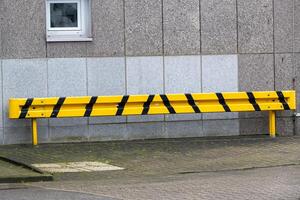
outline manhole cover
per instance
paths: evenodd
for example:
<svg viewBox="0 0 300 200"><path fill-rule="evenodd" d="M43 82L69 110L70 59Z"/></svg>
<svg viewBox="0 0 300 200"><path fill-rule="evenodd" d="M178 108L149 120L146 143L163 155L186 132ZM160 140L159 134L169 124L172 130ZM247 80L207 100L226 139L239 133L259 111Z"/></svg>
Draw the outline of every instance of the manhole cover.
<svg viewBox="0 0 300 200"><path fill-rule="evenodd" d="M123 168L100 162L67 162L65 163L48 163L36 164L32 164L32 166L37 168L45 172L55 173L74 172L85 172L104 171L121 170L125 169Z"/></svg>

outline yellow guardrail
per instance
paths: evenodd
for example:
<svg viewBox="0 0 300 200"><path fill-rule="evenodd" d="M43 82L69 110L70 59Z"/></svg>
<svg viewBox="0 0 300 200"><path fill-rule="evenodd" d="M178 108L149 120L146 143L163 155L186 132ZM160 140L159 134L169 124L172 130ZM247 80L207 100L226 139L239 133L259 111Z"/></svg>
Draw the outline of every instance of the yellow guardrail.
<svg viewBox="0 0 300 200"><path fill-rule="evenodd" d="M275 137L275 111L286 110L295 110L296 106L296 96L295 91L258 91L254 92L234 92L212 93L173 94L141 95L109 96L94 96L72 97L59 97L37 98L13 98L9 99L9 118L14 119L32 119L32 136L33 144L37 145L37 118L54 118L77 117L115 116L140 115L173 114L196 113L225 112L241 112L264 111L269 111L270 115L269 122L269 130L270 136Z"/></svg>

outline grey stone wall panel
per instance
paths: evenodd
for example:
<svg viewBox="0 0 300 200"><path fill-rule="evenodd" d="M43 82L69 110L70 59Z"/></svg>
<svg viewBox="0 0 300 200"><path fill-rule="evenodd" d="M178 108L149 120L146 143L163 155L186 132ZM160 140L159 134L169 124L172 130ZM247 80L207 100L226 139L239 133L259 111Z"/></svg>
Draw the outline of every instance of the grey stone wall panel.
<svg viewBox="0 0 300 200"><path fill-rule="evenodd" d="M127 94L147 94L152 93L154 94L163 92L163 58L159 56L159 57L126 57L127 69Z"/></svg>
<svg viewBox="0 0 300 200"><path fill-rule="evenodd" d="M278 90L292 90L294 86L293 79L295 79L296 78L295 71L293 63L293 54L275 54L275 89Z"/></svg>
<svg viewBox="0 0 300 200"><path fill-rule="evenodd" d="M106 57L108 58L88 58L87 61L88 85L88 96L114 95L122 95L126 94L125 73L125 58ZM116 117L101 117L89 118L89 124L115 123L126 122L126 117L118 116Z"/></svg>
<svg viewBox="0 0 300 200"><path fill-rule="evenodd" d="M294 80L296 80L295 70L293 62L293 54L275 54L275 90L293 90L294 88ZM285 111L283 112L279 112L278 111L277 116L292 116L294 113L294 111Z"/></svg>
<svg viewBox="0 0 300 200"><path fill-rule="evenodd" d="M276 120L276 134L280 135L281 136L290 136L294 135L294 121L293 117L277 117Z"/></svg>
<svg viewBox="0 0 300 200"><path fill-rule="evenodd" d="M202 0L201 3L201 50L203 54L232 54L237 52L237 29L236 6L236 0Z"/></svg>
<svg viewBox="0 0 300 200"><path fill-rule="evenodd" d="M297 97L297 112L300 112L300 53L295 53L293 59L295 70L296 77L295 82L295 86Z"/></svg>
<svg viewBox="0 0 300 200"><path fill-rule="evenodd" d="M0 59L1 59L3 55L1 54L3 54L2 51L2 35L4 23L4 1L0 1Z"/></svg>
<svg viewBox="0 0 300 200"><path fill-rule="evenodd" d="M4 144L23 144L28 143L28 144L32 143L31 128L32 127L5 127L4 130ZM39 142L47 142L48 140L48 127L46 126L38 126L38 138Z"/></svg>
<svg viewBox="0 0 300 200"><path fill-rule="evenodd" d="M272 0L238 0L238 53L269 53L273 52L273 9Z"/></svg>
<svg viewBox="0 0 300 200"><path fill-rule="evenodd" d="M269 134L268 123L268 118L266 117L262 118L244 119L239 119L240 123L240 135L256 135Z"/></svg>
<svg viewBox="0 0 300 200"><path fill-rule="evenodd" d="M22 1L16 0L2 0L2 6L4 3L4 8L5 22L3 26L2 36L3 58L10 58L14 59L21 58L42 58L46 57L46 50L45 33L46 35L45 20L46 15L45 12L45 1L37 0L26 0Z"/></svg>
<svg viewBox="0 0 300 200"><path fill-rule="evenodd" d="M8 119L8 102L9 98L22 98L43 97L47 97L47 63L46 59L19 59L15 60L11 59L2 61L3 75L3 93L4 123L4 127L21 127L30 126L30 120L12 120ZM42 120L39 124L44 126L48 124L48 120ZM24 130L24 134L27 134Z"/></svg>
<svg viewBox="0 0 300 200"><path fill-rule="evenodd" d="M127 94L159 94L164 93L163 68L163 57L159 56L155 57L126 57L127 69ZM144 115L142 116L128 116L128 122L133 122L154 121L163 121L165 116L159 115L152 116Z"/></svg>
<svg viewBox="0 0 300 200"><path fill-rule="evenodd" d="M207 55L202 57L202 92L231 92L238 91L238 59L237 55ZM203 119L230 119L238 117L237 113L230 112L232 113L207 113L203 114Z"/></svg>
<svg viewBox="0 0 300 200"><path fill-rule="evenodd" d="M300 53L300 0L294 0L294 6L295 4L294 11L294 52L296 52Z"/></svg>
<svg viewBox="0 0 300 200"><path fill-rule="evenodd" d="M92 26L93 30L92 31L93 41L87 43L87 55L91 57L91 56L95 57L110 56L124 56L124 6L122 0L92 0Z"/></svg>
<svg viewBox="0 0 300 200"><path fill-rule="evenodd" d="M130 123L126 124L126 133L128 140L145 139L165 138L167 138L167 135L164 130L164 122L148 122L146 123Z"/></svg>
<svg viewBox="0 0 300 200"><path fill-rule="evenodd" d="M293 54L275 54L275 90L294 90L296 77L295 72L295 68L293 62ZM277 112L277 116L293 116L294 112L295 111L285 111L281 112Z"/></svg>
<svg viewBox="0 0 300 200"><path fill-rule="evenodd" d="M48 93L49 96L78 96L87 95L87 87L86 62L86 58L57 58L48 59L48 86L49 84Z"/></svg>
<svg viewBox="0 0 300 200"><path fill-rule="evenodd" d="M87 85L86 62L86 58L53 58L48 60L48 86L49 84L48 93L49 96L87 96ZM49 119L49 133L50 141L56 142L59 141L87 141L88 133L87 118L67 118L65 119Z"/></svg>
<svg viewBox="0 0 300 200"><path fill-rule="evenodd" d="M165 83L165 92L170 94L175 93L201 93L201 56L168 56L164 58L165 71L164 75ZM177 114L179 115L166 115L166 121L189 120L198 120L202 118L202 114L181 114L183 115Z"/></svg>
<svg viewBox="0 0 300 200"><path fill-rule="evenodd" d="M166 137L169 138L173 138L192 137L202 137L204 136L203 131L203 122L201 121L185 121L183 122L167 122L165 123L165 127Z"/></svg>
<svg viewBox="0 0 300 200"><path fill-rule="evenodd" d="M71 126L49 126L49 141L52 142L76 142L80 141L81 142L88 141L88 127L85 123L85 125L74 125L74 124Z"/></svg>
<svg viewBox="0 0 300 200"><path fill-rule="evenodd" d="M102 124L100 125L89 125L89 141L105 141L120 140L124 140L131 139L127 137L126 126L126 124Z"/></svg>
<svg viewBox="0 0 300 200"><path fill-rule="evenodd" d="M48 83L49 87L48 90L48 94L50 97L83 96L87 96L87 84L86 63L86 59L82 58L58 58L54 59L48 59ZM87 118L66 118L64 119L49 119L49 137L52 139L63 137L78 137L80 134L80 130L82 135L87 135ZM74 127L78 126L78 129L74 128ZM73 129L73 132L69 131Z"/></svg>
<svg viewBox="0 0 300 200"><path fill-rule="evenodd" d="M47 57L50 58L69 58L86 57L87 55L87 43L85 42L49 42L51 43L47 43Z"/></svg>
<svg viewBox="0 0 300 200"><path fill-rule="evenodd" d="M213 120L203 120L203 135L206 136L228 136L239 135L240 131L239 130L239 120L237 119L233 119L217 120L211 119Z"/></svg>
<svg viewBox="0 0 300 200"><path fill-rule="evenodd" d="M261 91L274 90L274 73L273 54L245 54L238 56L238 62L239 70L238 68L239 80L239 91ZM259 112L248 112L244 113L238 113L241 118L261 117L267 115L267 113Z"/></svg>
<svg viewBox="0 0 300 200"><path fill-rule="evenodd" d="M4 143L4 133L2 132L4 132L2 127L1 129L0 127L0 145L3 145Z"/></svg>
<svg viewBox="0 0 300 200"><path fill-rule="evenodd" d="M125 27L126 49L126 55L133 56L143 56L158 55L162 55L163 51L162 50L162 0L125 0Z"/></svg>
<svg viewBox="0 0 300 200"><path fill-rule="evenodd" d="M4 118L3 113L3 77L1 74L0 79L0 93L1 91L0 98L0 128L4 127L3 126L3 116ZM2 61L0 58L0 70L2 74L3 69L2 65ZM0 138L3 136L4 135L0 133L0 134ZM3 133L3 129L1 130L0 131L0 132L2 131ZM0 140L0 144L1 142L1 138Z"/></svg>
<svg viewBox="0 0 300 200"><path fill-rule="evenodd" d="M238 56L238 60L239 72L238 70L239 78L239 90L242 91L253 91L274 90L274 75L273 70L274 72L273 55L271 54L244 54Z"/></svg>
<svg viewBox="0 0 300 200"><path fill-rule="evenodd" d="M274 0L274 22L275 52L292 52L293 50L293 1L295 0Z"/></svg>
<svg viewBox="0 0 300 200"><path fill-rule="evenodd" d="M163 0L163 18L164 40L164 55L191 55L200 54L200 30L199 7L199 0Z"/></svg>

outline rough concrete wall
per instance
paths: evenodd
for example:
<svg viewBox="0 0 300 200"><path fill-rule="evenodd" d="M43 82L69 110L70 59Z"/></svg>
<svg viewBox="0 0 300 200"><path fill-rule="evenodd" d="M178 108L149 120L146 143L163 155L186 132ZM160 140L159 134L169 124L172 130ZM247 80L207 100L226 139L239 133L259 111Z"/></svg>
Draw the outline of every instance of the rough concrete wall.
<svg viewBox="0 0 300 200"><path fill-rule="evenodd" d="M35 58L46 57L46 47L45 34L46 30L45 21L45 1L39 0L26 0L22 1L12 0L2 0L2 7L4 7L4 19L2 35L3 58L15 59L18 58Z"/></svg>
<svg viewBox="0 0 300 200"><path fill-rule="evenodd" d="M250 0L189 0L185 1L155 0L150 1L120 0L92 0L93 42L75 42L45 43L45 3L41 0L28 1L2 0L0 5L3 22L3 34L2 39L3 47L3 58L8 59L58 57L96 57L135 56L188 55L211 54L255 54L262 53L267 54L300 52L300 45L299 0Z"/></svg>
<svg viewBox="0 0 300 200"><path fill-rule="evenodd" d="M92 16L93 42L71 42L47 43L45 39L45 0L1 0L0 5L0 66L2 71L1 80L1 98L0 133L0 142L5 144L30 142L30 124L26 121L12 121L7 118L7 100L11 97L63 96L74 95L105 95L151 93L202 92L298 89L300 94L300 84L298 79L300 70L300 0L149 0L92 0ZM56 141L130 139L165 137L180 137L268 133L267 115L263 113L226 113L199 115L116 117L81 119L39 120L40 139L44 142ZM292 134L294 129L291 112L281 112L277 114L277 131L282 134ZM300 121L296 120L296 131L300 133Z"/></svg>

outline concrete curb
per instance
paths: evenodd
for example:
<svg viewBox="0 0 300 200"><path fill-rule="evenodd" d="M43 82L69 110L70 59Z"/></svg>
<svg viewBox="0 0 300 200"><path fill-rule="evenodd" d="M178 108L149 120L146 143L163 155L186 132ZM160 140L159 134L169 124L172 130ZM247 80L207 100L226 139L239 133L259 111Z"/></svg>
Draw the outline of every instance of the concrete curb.
<svg viewBox="0 0 300 200"><path fill-rule="evenodd" d="M0 177L0 183L15 183L26 182L30 182L49 181L53 181L53 177L51 174L47 174L36 168L30 165L17 161L13 159L8 158L1 156L0 155L0 160L11 163L11 164L15 165L20 166L27 169L35 172L41 175L33 176L20 176L4 177Z"/></svg>

